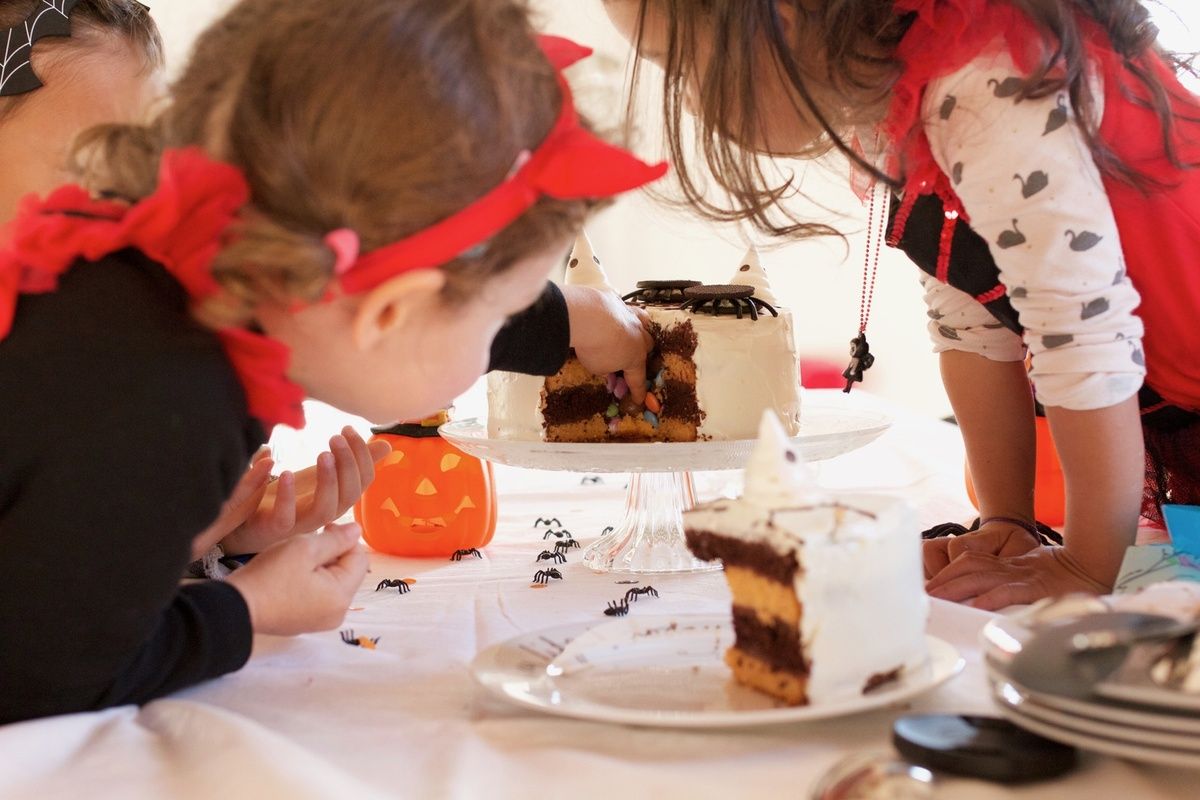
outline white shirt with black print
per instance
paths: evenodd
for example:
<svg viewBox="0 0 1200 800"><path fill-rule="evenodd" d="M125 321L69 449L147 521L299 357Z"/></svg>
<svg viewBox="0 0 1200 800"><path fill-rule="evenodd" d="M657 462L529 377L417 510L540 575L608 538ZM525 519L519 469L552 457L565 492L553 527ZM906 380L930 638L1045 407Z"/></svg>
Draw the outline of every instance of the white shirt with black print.
<svg viewBox="0 0 1200 800"><path fill-rule="evenodd" d="M1034 100L1017 98L1021 75L1007 50L999 41L966 67L929 85L923 107L924 126L937 164L949 176L975 231L987 241L1025 334L1021 337L1002 326L974 298L927 275L922 278L935 351L957 350L975 353L996 361L1016 361L1032 354L1030 375L1039 399L1044 405L1079 410L1106 408L1136 395L1145 377L1141 319L1134 313L1141 299L1126 274L1117 225L1097 167L1063 92ZM1092 80L1099 107L1103 96L1098 80Z"/></svg>

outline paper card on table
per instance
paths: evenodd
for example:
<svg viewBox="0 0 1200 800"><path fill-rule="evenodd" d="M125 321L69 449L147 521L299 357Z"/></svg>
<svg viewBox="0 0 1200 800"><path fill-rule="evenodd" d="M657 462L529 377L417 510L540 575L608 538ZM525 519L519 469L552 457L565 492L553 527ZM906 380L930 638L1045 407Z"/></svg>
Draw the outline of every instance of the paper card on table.
<svg viewBox="0 0 1200 800"><path fill-rule="evenodd" d="M1172 545L1157 544L1129 547L1126 551L1119 576L1114 587L1114 594L1131 593L1143 587L1166 581L1177 580L1200 582L1200 558L1188 553L1179 551Z"/></svg>
<svg viewBox="0 0 1200 800"><path fill-rule="evenodd" d="M1166 504L1162 507L1164 518L1171 538L1172 544L1176 550L1200 558L1200 507L1194 506Z"/></svg>

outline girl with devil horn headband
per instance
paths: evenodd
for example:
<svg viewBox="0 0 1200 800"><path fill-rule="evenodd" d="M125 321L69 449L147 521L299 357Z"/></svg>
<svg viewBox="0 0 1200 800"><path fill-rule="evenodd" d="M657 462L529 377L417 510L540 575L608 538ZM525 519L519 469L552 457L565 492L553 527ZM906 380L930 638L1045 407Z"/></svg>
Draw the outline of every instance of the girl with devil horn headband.
<svg viewBox="0 0 1200 800"><path fill-rule="evenodd" d="M520 0L387 0L334 4L321 0L244 0L201 37L164 113L149 127L108 126L83 137L78 150L82 182L25 204L0 255L0 541L9 570L0 599L0 643L23 643L0 647L0 672L20 695L0 690L0 721L143 701L240 667L249 655L251 631L289 634L337 626L367 567L352 526L286 540L222 582L175 587L194 535L210 523L272 424L302 424L300 400L309 395L375 420L417 417L450 401L488 367L490 341L506 321L542 298L533 315L565 323L561 297L545 290L546 273L561 261L587 213L605 199L651 182L666 172L594 137L580 120L560 71L589 52L563 39L536 39ZM616 350L645 354L648 344L637 316L615 316L601 301L592 318L608 317ZM101 559L121 551L121 569Z"/></svg>

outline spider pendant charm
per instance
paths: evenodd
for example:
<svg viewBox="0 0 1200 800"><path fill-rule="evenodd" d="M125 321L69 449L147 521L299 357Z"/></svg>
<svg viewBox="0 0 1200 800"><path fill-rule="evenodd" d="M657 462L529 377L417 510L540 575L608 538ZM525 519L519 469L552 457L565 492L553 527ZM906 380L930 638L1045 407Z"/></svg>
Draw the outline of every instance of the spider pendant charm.
<svg viewBox="0 0 1200 800"><path fill-rule="evenodd" d="M874 355L870 353L869 345L865 333L861 333L851 341L851 358L847 367L841 375L846 379L846 385L842 392L849 393L856 382L862 382L865 371L873 366L875 359Z"/></svg>
<svg viewBox="0 0 1200 800"><path fill-rule="evenodd" d="M480 551L476 548L474 548L457 550L450 558L451 561L460 561L464 558L472 556L482 559L483 557Z"/></svg>
<svg viewBox="0 0 1200 800"><path fill-rule="evenodd" d="M533 583L538 584L548 584L551 579L563 580L563 575L559 570L552 568L541 570L536 572L533 578Z"/></svg>
<svg viewBox="0 0 1200 800"><path fill-rule="evenodd" d="M566 562L566 558L561 551L556 550L553 552L544 550L539 554L535 560L538 562L545 561L550 561L561 564Z"/></svg>
<svg viewBox="0 0 1200 800"><path fill-rule="evenodd" d="M386 588L397 588L399 594L404 594L410 592L410 585L408 581L403 579L384 579L377 585L376 592L380 591Z"/></svg>

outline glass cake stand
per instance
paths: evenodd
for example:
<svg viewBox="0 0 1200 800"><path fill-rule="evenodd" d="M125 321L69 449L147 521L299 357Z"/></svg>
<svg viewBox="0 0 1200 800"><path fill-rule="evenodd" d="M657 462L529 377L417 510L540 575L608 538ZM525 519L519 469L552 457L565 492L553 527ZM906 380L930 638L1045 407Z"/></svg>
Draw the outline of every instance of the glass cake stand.
<svg viewBox="0 0 1200 800"><path fill-rule="evenodd" d="M591 473L632 473L622 522L583 551L583 562L596 572L665 573L708 571L720 565L698 560L687 549L681 514L695 505L694 471L734 470L744 467L756 442L749 440L673 443L563 443L489 437L486 423L473 418L442 425L441 436L472 456L508 466L546 470ZM793 442L808 462L827 460L866 446L885 432L892 422L886 415L873 411L806 404L802 413L801 430Z"/></svg>

